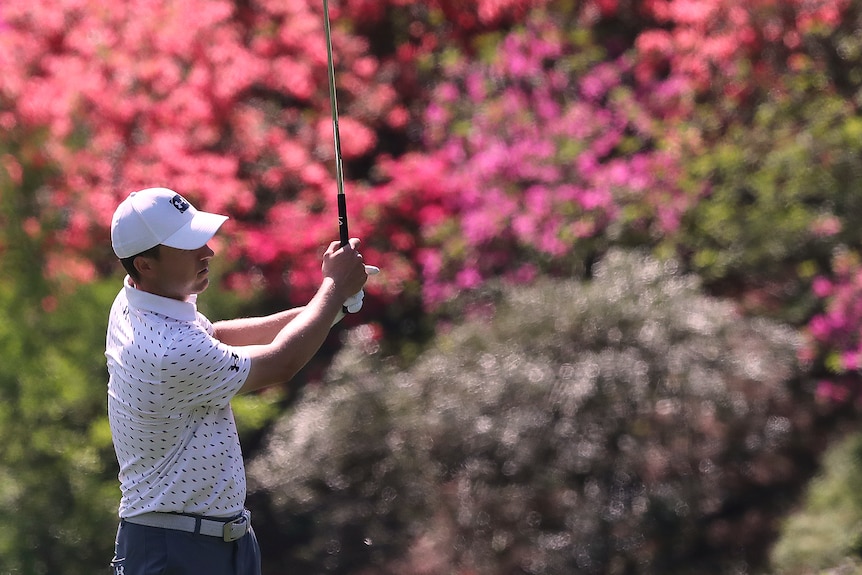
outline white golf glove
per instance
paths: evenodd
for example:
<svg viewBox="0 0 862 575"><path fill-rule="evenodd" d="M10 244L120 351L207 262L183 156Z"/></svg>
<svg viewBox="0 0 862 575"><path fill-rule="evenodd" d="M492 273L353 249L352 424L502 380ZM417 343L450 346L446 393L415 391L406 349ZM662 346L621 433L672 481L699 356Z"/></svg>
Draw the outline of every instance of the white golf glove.
<svg viewBox="0 0 862 575"><path fill-rule="evenodd" d="M361 310L363 302L364 296L364 290L359 290L361 291L355 294L349 298L344 302L343 306L347 311L349 313L356 313Z"/></svg>
<svg viewBox="0 0 862 575"><path fill-rule="evenodd" d="M334 325L340 321L345 315L344 310L352 314L360 311L362 307L364 298L364 288L357 293L347 299L343 305L343 310L338 313L332 325ZM378 274L380 270L377 266L365 265L366 274L370 276Z"/></svg>
<svg viewBox="0 0 862 575"><path fill-rule="evenodd" d="M364 298L364 288L346 300L343 305L349 313L356 313L361 310ZM370 276L378 274L380 270L377 266L365 265L366 274Z"/></svg>

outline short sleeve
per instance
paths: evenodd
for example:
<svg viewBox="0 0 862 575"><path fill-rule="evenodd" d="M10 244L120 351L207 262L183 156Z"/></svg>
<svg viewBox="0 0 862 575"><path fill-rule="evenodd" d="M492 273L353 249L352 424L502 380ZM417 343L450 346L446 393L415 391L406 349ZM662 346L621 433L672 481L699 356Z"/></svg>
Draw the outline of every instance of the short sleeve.
<svg viewBox="0 0 862 575"><path fill-rule="evenodd" d="M251 359L241 348L227 345L212 337L208 330L195 329L181 332L165 350L162 363L162 375L163 395L166 400L164 407L169 411L178 411L197 406L225 407L246 381L250 369Z"/></svg>
<svg viewBox="0 0 862 575"><path fill-rule="evenodd" d="M209 335L214 336L215 334L215 330L214 326L210 320L200 312L196 312L197 322Z"/></svg>

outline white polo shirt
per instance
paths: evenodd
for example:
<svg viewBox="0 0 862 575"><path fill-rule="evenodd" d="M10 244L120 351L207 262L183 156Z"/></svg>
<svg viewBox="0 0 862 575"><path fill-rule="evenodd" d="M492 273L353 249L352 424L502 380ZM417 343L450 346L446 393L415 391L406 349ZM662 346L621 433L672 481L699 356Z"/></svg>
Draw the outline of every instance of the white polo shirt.
<svg viewBox="0 0 862 575"><path fill-rule="evenodd" d="M106 342L108 373L108 415L118 462L122 496L119 508L120 517L130 517L148 512L179 512L218 517L234 516L243 510L246 494L246 481L242 455L230 402L248 377L251 360L241 349L226 345L215 339L212 323L197 311L195 295L183 302L136 290L126 276L125 284L115 300L110 313Z"/></svg>

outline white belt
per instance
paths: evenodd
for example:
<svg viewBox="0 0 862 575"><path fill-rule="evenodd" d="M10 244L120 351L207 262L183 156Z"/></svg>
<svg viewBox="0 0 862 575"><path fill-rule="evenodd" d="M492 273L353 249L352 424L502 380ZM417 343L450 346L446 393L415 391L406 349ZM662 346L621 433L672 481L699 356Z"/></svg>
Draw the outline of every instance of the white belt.
<svg viewBox="0 0 862 575"><path fill-rule="evenodd" d="M221 538L227 542L235 541L246 534L250 526L251 514L250 510L244 510L240 516L232 519L215 519L196 516L171 513L152 512L122 519L126 522L145 526L177 530Z"/></svg>

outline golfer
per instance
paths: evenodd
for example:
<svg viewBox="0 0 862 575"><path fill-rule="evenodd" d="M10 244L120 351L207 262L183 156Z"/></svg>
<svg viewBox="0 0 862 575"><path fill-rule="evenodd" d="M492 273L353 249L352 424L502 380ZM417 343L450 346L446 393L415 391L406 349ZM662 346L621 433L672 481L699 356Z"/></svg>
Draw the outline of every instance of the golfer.
<svg viewBox="0 0 862 575"><path fill-rule="evenodd" d="M289 381L319 350L334 322L341 317L342 304L361 293L367 278L357 238L342 248L334 241L323 254L321 286L307 305L264 317L211 322L196 310L196 297L208 287L209 263L214 254L208 243L228 217L199 211L177 192L164 188L152 188L134 192L117 207L111 225L112 248L128 274L111 308L107 331L108 412L121 483L120 519L112 568L115 575L260 575L260 552L245 505L246 487L244 464L230 403L234 395Z"/></svg>

